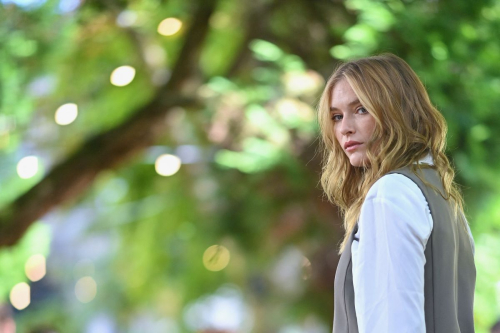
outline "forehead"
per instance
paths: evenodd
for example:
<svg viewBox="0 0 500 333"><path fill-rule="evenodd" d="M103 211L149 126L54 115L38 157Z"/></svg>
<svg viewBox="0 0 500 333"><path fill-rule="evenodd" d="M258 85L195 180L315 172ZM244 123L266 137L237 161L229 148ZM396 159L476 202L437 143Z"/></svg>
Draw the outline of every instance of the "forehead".
<svg viewBox="0 0 500 333"><path fill-rule="evenodd" d="M351 86L346 79L342 79L335 84L333 88L331 93L330 104L330 110L338 109L342 109L347 107L354 103L359 102L359 99L355 93Z"/></svg>

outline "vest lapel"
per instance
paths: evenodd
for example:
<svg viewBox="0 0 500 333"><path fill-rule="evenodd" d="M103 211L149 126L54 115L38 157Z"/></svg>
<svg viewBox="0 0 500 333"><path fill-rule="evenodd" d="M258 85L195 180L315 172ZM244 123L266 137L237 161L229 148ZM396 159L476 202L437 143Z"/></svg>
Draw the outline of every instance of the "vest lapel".
<svg viewBox="0 0 500 333"><path fill-rule="evenodd" d="M358 228L357 222L341 255L337 268L335 276L334 291L334 312L333 333L358 333L357 322L354 305L354 295L352 269L351 246Z"/></svg>

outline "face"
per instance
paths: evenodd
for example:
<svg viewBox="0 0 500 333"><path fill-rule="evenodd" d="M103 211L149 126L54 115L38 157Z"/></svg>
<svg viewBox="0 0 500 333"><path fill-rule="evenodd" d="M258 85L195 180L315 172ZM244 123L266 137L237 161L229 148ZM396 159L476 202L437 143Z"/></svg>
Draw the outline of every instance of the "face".
<svg viewBox="0 0 500 333"><path fill-rule="evenodd" d="M374 118L363 106L360 102L357 96L346 79L341 79L333 88L330 109L330 115L333 122L335 137L349 159L352 166L357 167L368 166L369 162L366 153L366 142L368 142L375 128L376 123Z"/></svg>

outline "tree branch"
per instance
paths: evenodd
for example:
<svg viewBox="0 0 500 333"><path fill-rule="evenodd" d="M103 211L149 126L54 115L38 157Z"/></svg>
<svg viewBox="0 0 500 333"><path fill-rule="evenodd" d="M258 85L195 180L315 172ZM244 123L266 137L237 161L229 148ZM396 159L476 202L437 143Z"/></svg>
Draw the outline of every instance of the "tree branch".
<svg viewBox="0 0 500 333"><path fill-rule="evenodd" d="M93 137L67 159L56 166L36 185L9 205L0 211L0 246L10 246L15 244L22 236L31 224L56 206L80 194L90 186L95 178L101 171L113 168L124 162L144 149L153 144L166 127L165 117L172 107L196 103L193 97L196 86L189 83L196 82L196 70L198 66L199 57L208 31L209 20L216 6L216 0L200 0L193 17L182 48L169 82L160 90L152 101L138 110L125 122L106 132Z"/></svg>

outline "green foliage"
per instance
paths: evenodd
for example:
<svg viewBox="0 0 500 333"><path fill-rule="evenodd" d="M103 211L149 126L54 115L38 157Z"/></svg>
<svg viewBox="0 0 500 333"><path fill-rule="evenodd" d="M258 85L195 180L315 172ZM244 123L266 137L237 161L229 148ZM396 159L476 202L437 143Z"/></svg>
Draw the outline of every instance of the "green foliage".
<svg viewBox="0 0 500 333"><path fill-rule="evenodd" d="M424 81L432 100L448 120L448 153L457 168L457 182L463 186L467 214L476 242L477 286L475 312L477 332L486 332L500 314L498 294L500 225L499 201L500 137L497 133L500 121L495 109L500 97L500 47L496 40L500 25L500 1L388 1L349 0L344 3L300 0L243 2L224 0L218 2L203 46L195 77L186 83L198 105L168 110L167 129L155 146L112 171L101 173L90 190L57 211L62 217L52 232L76 232L70 261L62 261L62 254L52 253L47 260L62 263L44 278L58 285L63 297L54 296L41 307L26 310L16 317L23 332L48 323L64 332L76 332L101 313L111 316L118 331L133 331L133 323L147 314L153 318L173 320L179 332L193 332L186 319L189 308L219 293L224 284L238 288L254 319L254 332L314 327L326 332L331 322L335 242L340 238L339 221L319 193L319 157L315 152L318 129L314 110L323 86L337 61L390 51L406 59ZM61 13L55 0L31 8L7 4L0 6L0 103L1 205L5 205L36 184L55 164L77 150L91 136L112 129L151 101L168 81L194 17L197 1L128 0L124 1L85 1L75 12ZM14 248L0 250L1 290L4 301L12 285L24 281L24 262L34 253L48 254L50 238L47 226L37 222ZM97 283L97 296L91 303L79 304L74 297L76 261L90 257L97 238L107 246L92 259L96 271L89 273ZM181 147L196 147L197 161L184 163L175 175L164 178L155 172L154 161L162 153L178 154ZM203 264L204 251L212 245L223 245L231 254L230 264L221 271L210 271ZM39 155L39 171L33 178L21 180L16 174L16 164L26 155ZM78 119L64 127L53 122L56 108L69 101L78 105ZM125 64L137 69L133 81L122 88L110 84L111 71ZM169 37L157 33L158 24L166 17L175 17L184 22L179 32ZM84 227L72 215L85 210Z"/></svg>
<svg viewBox="0 0 500 333"><path fill-rule="evenodd" d="M47 258L49 251L51 237L50 234L50 228L46 225L39 222L33 225L27 232L21 241L12 248L0 251L0 270L2 273L2 278L0 282L0 297L4 300L8 299L10 291L14 285L23 282L28 282L28 279L25 274L25 264L32 255L40 254Z"/></svg>

